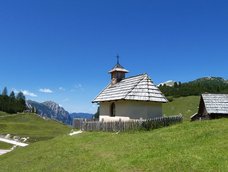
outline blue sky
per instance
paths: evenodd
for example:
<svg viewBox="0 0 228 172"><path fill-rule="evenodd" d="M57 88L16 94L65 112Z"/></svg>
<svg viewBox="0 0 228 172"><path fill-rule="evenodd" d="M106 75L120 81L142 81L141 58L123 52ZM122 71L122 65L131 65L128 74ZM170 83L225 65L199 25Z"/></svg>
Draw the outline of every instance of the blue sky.
<svg viewBox="0 0 228 172"><path fill-rule="evenodd" d="M184 1L168 0L80 0L42 0L38 1L22 0L11 0L5 1L1 0L0 5L0 70L1 74L0 81L0 91L5 85L9 90L23 90L27 94L27 98L38 101L53 100L60 104L67 110L71 112L95 112L97 107L90 102L110 81L110 77L107 72L116 64L116 54L120 54L120 63L131 72L127 76L148 73L156 84L167 80L188 81L205 76L220 76L228 79L227 65L228 61L228 0L188 0Z"/></svg>

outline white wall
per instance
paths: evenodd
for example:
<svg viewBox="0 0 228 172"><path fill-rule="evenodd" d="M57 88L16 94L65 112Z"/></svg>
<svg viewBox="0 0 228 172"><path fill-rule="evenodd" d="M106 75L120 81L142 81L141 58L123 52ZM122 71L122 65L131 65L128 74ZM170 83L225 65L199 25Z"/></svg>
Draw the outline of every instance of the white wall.
<svg viewBox="0 0 228 172"><path fill-rule="evenodd" d="M101 102L100 105L100 118L98 119L102 120L102 117L105 121L110 120L119 120L121 117L121 120L134 119L138 119L142 118L144 119L156 117L161 117L162 115L162 103L151 102L137 101L130 101L124 100L126 101L120 100L122 101L105 102ZM113 102L115 103L116 115L115 117L110 117L110 109L111 105Z"/></svg>
<svg viewBox="0 0 228 172"><path fill-rule="evenodd" d="M104 115L103 115L99 117L99 121L103 121L107 122L112 121L121 121L119 120L124 121L128 121L131 119L128 117L118 116L112 117Z"/></svg>

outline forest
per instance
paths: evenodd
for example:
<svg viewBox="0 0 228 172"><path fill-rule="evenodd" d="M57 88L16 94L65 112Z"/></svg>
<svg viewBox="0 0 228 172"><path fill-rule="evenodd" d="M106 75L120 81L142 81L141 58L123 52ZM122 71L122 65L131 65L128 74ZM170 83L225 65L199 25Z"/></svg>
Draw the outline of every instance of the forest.
<svg viewBox="0 0 228 172"><path fill-rule="evenodd" d="M202 78L189 82L183 83L179 82L175 82L174 85L175 86L168 86L164 84L164 85L159 86L159 88L162 92L163 94L169 98L169 100L172 100L172 98L183 97L187 96L200 95L204 93L223 93L227 94L228 92L228 82L222 78L220 77L204 77L206 78Z"/></svg>
<svg viewBox="0 0 228 172"><path fill-rule="evenodd" d="M0 96L0 111L1 111L13 114L13 113L22 112L25 110L26 110L26 102L24 94L21 92L20 91L17 95L13 92L15 91L10 91L12 92L8 95L7 87L6 86L3 90L1 95Z"/></svg>

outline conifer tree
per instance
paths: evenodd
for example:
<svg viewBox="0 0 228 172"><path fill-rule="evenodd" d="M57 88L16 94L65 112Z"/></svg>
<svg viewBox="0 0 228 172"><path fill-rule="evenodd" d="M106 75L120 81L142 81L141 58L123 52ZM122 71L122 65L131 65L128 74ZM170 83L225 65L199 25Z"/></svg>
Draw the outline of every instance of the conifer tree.
<svg viewBox="0 0 228 172"><path fill-rule="evenodd" d="M0 95L0 111L3 111L8 113L12 113L23 112L26 108L25 96L24 95L22 92L18 93L17 97L15 99L15 93L12 91L8 97L7 90L6 86L3 90L3 95Z"/></svg>
<svg viewBox="0 0 228 172"><path fill-rule="evenodd" d="M95 120L96 119L99 119L100 107L99 108L98 106L97 111L94 115Z"/></svg>
<svg viewBox="0 0 228 172"><path fill-rule="evenodd" d="M15 100L15 94L13 90L12 92L11 92L9 97L13 100Z"/></svg>
<svg viewBox="0 0 228 172"><path fill-rule="evenodd" d="M2 92L2 96L7 96L8 94L7 87L4 87L3 91Z"/></svg>
<svg viewBox="0 0 228 172"><path fill-rule="evenodd" d="M23 93L21 92L20 91L17 95L17 100L21 100L19 99L25 100L25 97Z"/></svg>

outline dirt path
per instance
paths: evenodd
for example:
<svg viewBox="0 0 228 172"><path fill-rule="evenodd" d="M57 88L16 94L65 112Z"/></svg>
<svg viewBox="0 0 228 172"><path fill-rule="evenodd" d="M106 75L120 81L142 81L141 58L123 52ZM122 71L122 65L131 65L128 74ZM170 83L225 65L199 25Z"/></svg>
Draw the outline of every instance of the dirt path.
<svg viewBox="0 0 228 172"><path fill-rule="evenodd" d="M0 155L2 155L7 153L13 150L4 150L0 149Z"/></svg>
<svg viewBox="0 0 228 172"><path fill-rule="evenodd" d="M84 131L78 130L80 131L71 132L69 135L71 136L79 134L80 134Z"/></svg>

